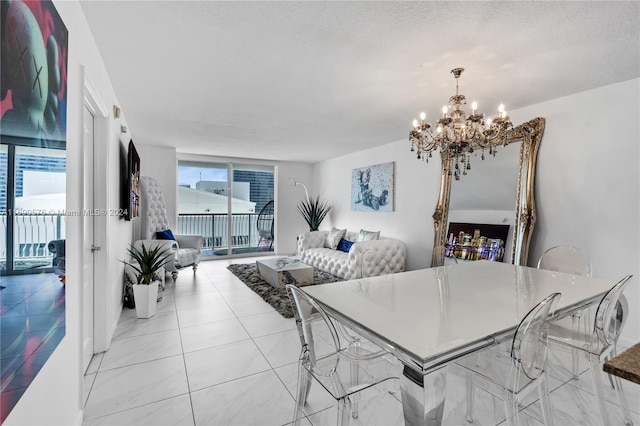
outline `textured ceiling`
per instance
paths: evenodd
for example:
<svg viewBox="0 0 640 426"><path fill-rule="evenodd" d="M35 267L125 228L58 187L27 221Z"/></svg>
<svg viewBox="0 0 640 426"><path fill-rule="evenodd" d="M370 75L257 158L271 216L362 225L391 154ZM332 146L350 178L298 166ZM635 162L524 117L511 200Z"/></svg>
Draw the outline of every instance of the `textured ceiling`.
<svg viewBox="0 0 640 426"><path fill-rule="evenodd" d="M493 115L500 102L510 110L640 76L640 2L208 2L198 1L81 1L82 6L135 140L141 143L176 147L179 152L277 160L315 162L406 138L413 118L423 109L433 119L456 89L450 70L459 66L467 68L460 81L460 90L470 101L478 100L480 112Z"/></svg>

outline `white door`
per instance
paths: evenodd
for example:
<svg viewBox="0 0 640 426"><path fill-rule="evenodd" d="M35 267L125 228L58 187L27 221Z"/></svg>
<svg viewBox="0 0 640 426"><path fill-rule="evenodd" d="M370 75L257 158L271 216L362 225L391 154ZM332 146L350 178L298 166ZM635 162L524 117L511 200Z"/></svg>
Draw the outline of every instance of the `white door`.
<svg viewBox="0 0 640 426"><path fill-rule="evenodd" d="M83 167L83 176L84 180L83 197L83 269L82 277L83 287L83 371L86 372L94 352L94 214L94 155L94 117L90 110L85 106L83 115L84 123L83 146L84 150Z"/></svg>

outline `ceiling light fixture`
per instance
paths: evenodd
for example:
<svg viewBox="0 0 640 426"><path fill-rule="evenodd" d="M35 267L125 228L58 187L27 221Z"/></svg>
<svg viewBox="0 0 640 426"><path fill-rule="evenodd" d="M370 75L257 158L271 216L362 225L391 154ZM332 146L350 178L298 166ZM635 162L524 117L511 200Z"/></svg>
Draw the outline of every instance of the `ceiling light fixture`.
<svg viewBox="0 0 640 426"><path fill-rule="evenodd" d="M442 106L442 116L437 122L435 133L431 130L432 126L426 120L425 112L420 113L420 120L414 118L413 127L409 134L409 139L412 145L411 151L417 151L417 158L427 162L432 156L432 152L439 149L446 172L453 174L456 180L460 180L460 175L467 175L467 171L471 169L470 162L470 156L474 151L481 150L481 157L483 161L485 150L495 157L497 145L505 145L505 135L513 127L502 104L498 107L498 114L496 118L484 118L484 114L477 112L477 102L472 102L472 114L467 117L461 106L466 104L466 96L459 94L458 81L465 68L454 68L451 72L456 81L456 94L449 99L449 106Z"/></svg>

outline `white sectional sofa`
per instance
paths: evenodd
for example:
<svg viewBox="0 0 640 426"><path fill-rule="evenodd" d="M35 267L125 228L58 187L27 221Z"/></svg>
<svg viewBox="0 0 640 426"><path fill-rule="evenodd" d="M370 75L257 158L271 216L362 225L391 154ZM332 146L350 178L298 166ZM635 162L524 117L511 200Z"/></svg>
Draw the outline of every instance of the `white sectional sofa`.
<svg viewBox="0 0 640 426"><path fill-rule="evenodd" d="M346 280L370 276L376 276L386 272L394 273L405 271L406 248L404 243L398 239L381 237L377 239L357 242L359 233L347 231L343 238L354 243L347 252L326 247L325 242L330 231L308 231L298 236L297 253L301 262L312 266Z"/></svg>

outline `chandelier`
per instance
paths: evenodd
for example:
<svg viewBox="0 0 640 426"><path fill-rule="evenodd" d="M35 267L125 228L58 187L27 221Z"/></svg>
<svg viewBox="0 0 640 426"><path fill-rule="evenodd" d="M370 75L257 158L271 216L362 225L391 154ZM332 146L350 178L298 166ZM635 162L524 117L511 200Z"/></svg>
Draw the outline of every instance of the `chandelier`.
<svg viewBox="0 0 640 426"><path fill-rule="evenodd" d="M479 150L484 161L486 151L495 157L497 145L506 145L505 133L513 127L502 104L498 107L498 116L493 119L489 118L485 119L484 114L477 112L477 102L472 102L472 114L467 117L461 106L466 105L466 97L459 93L458 82L464 68L454 68L451 72L456 81L456 94L449 99L449 106L442 106L442 117L438 119L434 134L431 124L427 122L425 112L420 113L420 120L414 119L413 128L409 134L409 139L412 145L410 150L417 153L417 158L427 162L432 156L433 151L440 150L442 160L445 170L449 175L453 174L456 180L460 180L460 175L467 175L467 171L471 169L470 160L471 154Z"/></svg>

